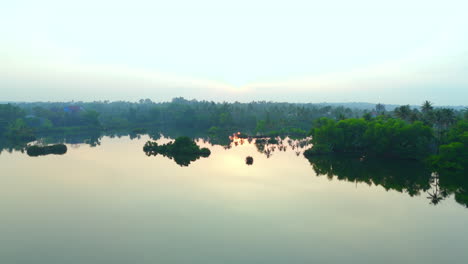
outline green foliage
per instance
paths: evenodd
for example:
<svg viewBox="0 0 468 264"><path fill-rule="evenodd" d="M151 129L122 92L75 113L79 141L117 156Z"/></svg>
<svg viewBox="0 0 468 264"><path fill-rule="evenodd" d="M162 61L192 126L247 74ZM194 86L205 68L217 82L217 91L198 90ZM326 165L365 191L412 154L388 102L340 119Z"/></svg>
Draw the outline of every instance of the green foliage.
<svg viewBox="0 0 468 264"><path fill-rule="evenodd" d="M266 130L266 121L264 120L259 120L256 125L255 130L258 133L264 133Z"/></svg>
<svg viewBox="0 0 468 264"><path fill-rule="evenodd" d="M100 113L94 110L89 110L82 113L83 123L85 125L93 127L97 127L101 126L99 119L99 117Z"/></svg>
<svg viewBox="0 0 468 264"><path fill-rule="evenodd" d="M340 135L340 145L336 146L336 150L343 152L360 152L364 150L366 146L366 143L364 139L364 134L368 127L368 122L362 119L345 119L347 120L342 120L337 123L337 127L341 130L342 135Z"/></svg>
<svg viewBox="0 0 468 264"><path fill-rule="evenodd" d="M449 143L440 146L438 155L435 155L429 158L429 161L433 168L438 171L451 171L467 175L468 161L468 121L459 121L448 133L448 139Z"/></svg>
<svg viewBox="0 0 468 264"><path fill-rule="evenodd" d="M430 148L432 141L432 134L431 129L420 122L410 124L398 119L385 119L380 117L372 120L358 119L348 119L337 121L327 118L318 119L315 123L310 133L312 137L313 148L305 152L306 156L317 154L338 153L363 153L371 155L391 157L407 159L424 159L430 152Z"/></svg>
<svg viewBox="0 0 468 264"><path fill-rule="evenodd" d="M319 154L330 153L336 151L336 145L338 148L343 145L344 136L342 129L338 127L336 121L328 118L321 118L315 121L312 129L309 134L312 136L312 142L314 146L314 150L311 152L307 152L307 155L313 152Z"/></svg>
<svg viewBox="0 0 468 264"><path fill-rule="evenodd" d="M221 131L219 127L215 126L213 126L208 130L208 134L211 135L216 135Z"/></svg>
<svg viewBox="0 0 468 264"><path fill-rule="evenodd" d="M18 141L30 141L34 140L32 130L28 127L23 118L25 114L23 110L20 108L11 104L0 104L0 137L3 136L11 140Z"/></svg>
<svg viewBox="0 0 468 264"><path fill-rule="evenodd" d="M416 159L421 160L428 156L431 152L431 143L433 142L433 138L431 129L420 122L409 124L401 120L395 119L391 119L387 120L378 120L370 123L364 135L364 140L368 143L367 153L379 156L393 157L407 159Z"/></svg>
<svg viewBox="0 0 468 264"><path fill-rule="evenodd" d="M136 103L120 101L51 103L19 103L7 107L21 111L14 119L22 117L27 114L38 120L49 120L53 126L33 126L39 132L43 132L64 130L68 127L79 127L83 129L98 128L106 131L110 130L121 129L143 128L150 129L157 127L166 129L187 129L206 132L211 127L219 127L225 136L237 131L244 131L250 134L258 133L273 136L286 135L301 136L304 130L308 130L311 122L315 119L326 116L333 118L347 118L360 115L362 111L340 106L336 107L313 104L276 103L263 101L247 103L218 103L206 101L187 100L183 98L175 98L170 102L155 103L148 99L143 99ZM2 112L0 108L0 134L3 134L1 130L2 122Z"/></svg>
<svg viewBox="0 0 468 264"><path fill-rule="evenodd" d="M18 118L13 122L9 124L6 130L5 135L8 139L15 141L22 141L27 142L35 140L36 138L34 135L34 131L30 128L22 118Z"/></svg>
<svg viewBox="0 0 468 264"><path fill-rule="evenodd" d="M10 124L16 120L24 116L24 112L20 107L12 105L13 104L0 104L0 135L5 131L9 124Z"/></svg>
<svg viewBox="0 0 468 264"><path fill-rule="evenodd" d="M135 128L130 131L134 134L142 134L147 133L147 129L143 128Z"/></svg>

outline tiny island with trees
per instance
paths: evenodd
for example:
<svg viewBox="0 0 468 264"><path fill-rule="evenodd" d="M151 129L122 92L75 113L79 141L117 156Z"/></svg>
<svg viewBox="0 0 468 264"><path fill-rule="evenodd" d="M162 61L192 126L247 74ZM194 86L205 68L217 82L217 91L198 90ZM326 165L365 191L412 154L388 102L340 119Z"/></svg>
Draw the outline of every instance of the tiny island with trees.
<svg viewBox="0 0 468 264"><path fill-rule="evenodd" d="M149 141L144 145L143 150L148 156L155 156L159 154L172 159L178 164L182 166L188 166L192 162L202 157L210 157L211 151L207 148L200 148L191 138L187 137L178 137L172 142L166 143L168 144L158 145L158 143L153 141Z"/></svg>

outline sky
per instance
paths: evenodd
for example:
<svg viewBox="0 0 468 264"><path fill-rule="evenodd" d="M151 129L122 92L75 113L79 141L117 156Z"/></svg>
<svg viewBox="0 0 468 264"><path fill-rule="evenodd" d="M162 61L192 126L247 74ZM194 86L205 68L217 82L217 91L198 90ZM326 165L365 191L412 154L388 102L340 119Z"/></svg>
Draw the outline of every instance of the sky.
<svg viewBox="0 0 468 264"><path fill-rule="evenodd" d="M21 0L9 1L3 0L0 9L0 101L53 101L136 100L147 97L155 101L165 101L181 96L189 99L245 102L255 100L299 102L362 102L406 104L419 104L427 99L439 105L468 105L468 2L464 0L399 0L387 1L365 0L344 1L334 0L292 0L284 1L242 0L232 1L210 0L184 1L135 0L129 1L91 0L71 1L55 0L27 1Z"/></svg>

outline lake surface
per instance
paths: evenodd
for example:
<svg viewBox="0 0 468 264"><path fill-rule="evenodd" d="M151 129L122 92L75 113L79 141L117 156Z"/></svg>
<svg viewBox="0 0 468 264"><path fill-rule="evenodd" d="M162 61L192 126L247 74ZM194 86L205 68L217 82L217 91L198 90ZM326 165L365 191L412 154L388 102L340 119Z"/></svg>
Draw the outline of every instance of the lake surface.
<svg viewBox="0 0 468 264"><path fill-rule="evenodd" d="M188 166L180 166L170 159L162 156L146 156L142 148L148 137L144 136L135 139L102 137L99 144L68 144L67 154L32 157L18 151L0 153L0 263L48 263L113 263L321 263L468 263L468 209L449 194L435 206L429 196L440 191L432 180L430 172L407 163L392 162L370 163L356 159L334 160L320 159L309 161L301 153L306 147L287 143L284 147L260 146L236 138L229 148L200 141L200 145L211 149L211 157L195 160ZM253 156L253 165L246 165L246 156ZM169 142L168 138L161 138L158 142Z"/></svg>

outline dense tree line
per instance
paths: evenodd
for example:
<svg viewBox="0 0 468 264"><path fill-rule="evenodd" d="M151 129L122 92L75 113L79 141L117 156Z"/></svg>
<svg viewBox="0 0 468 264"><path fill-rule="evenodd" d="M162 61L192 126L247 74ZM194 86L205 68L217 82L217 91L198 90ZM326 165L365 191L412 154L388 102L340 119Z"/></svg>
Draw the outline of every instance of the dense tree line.
<svg viewBox="0 0 468 264"><path fill-rule="evenodd" d="M33 129L26 123L25 118L25 111L19 107L11 104L0 104L0 139L2 136L15 141L31 141L35 139Z"/></svg>
<svg viewBox="0 0 468 264"><path fill-rule="evenodd" d="M157 128L161 130L170 128L202 131L214 134L225 132L232 133L232 130L241 130L251 134L267 134L274 135L294 134L298 136L304 136L309 128L312 120L320 117L341 118L357 117L363 114L363 110L355 110L339 106L335 107L311 104L275 103L271 102L231 103L218 103L206 101L186 100L182 98L174 98L171 102L155 103L148 99L132 102L119 101L115 102L68 102L64 103L54 102L21 103L1 105L0 112L0 132L2 136L9 131L17 131L21 130L26 132L45 133L78 130L96 130L107 131L123 129L132 130Z"/></svg>
<svg viewBox="0 0 468 264"><path fill-rule="evenodd" d="M456 177L468 175L468 120L460 120L457 124L451 127L447 134L447 138L445 139L444 144L440 145L438 154L431 156L429 160L432 167L443 174L454 174Z"/></svg>
<svg viewBox="0 0 468 264"><path fill-rule="evenodd" d="M314 146L306 155L329 153L360 153L369 155L423 160L430 155L438 152L439 146L443 153L447 153L447 149L464 148L462 136L466 131L466 123L468 119L468 111L458 111L448 108L434 108L430 102L425 101L419 109L415 108L411 109L408 105L397 107L392 111L386 111L384 106L380 104L376 105L374 111L365 113L362 118L352 118L340 120L328 118L321 118L314 121L313 126L309 133L312 137L312 142ZM456 142L446 146L450 142Z"/></svg>
<svg viewBox="0 0 468 264"><path fill-rule="evenodd" d="M123 132L135 136L142 133L147 133L155 139L161 133L177 136L203 137L208 136L212 142L222 144L228 142L228 136L237 131L252 135L263 135L272 137L288 135L299 137L306 137L308 129L313 137L314 148L307 153L356 152L379 156L424 159L430 154L439 154L433 159L447 167L455 158L465 157L466 141L464 135L468 118L468 111L459 111L449 108L437 108L427 101L419 108L412 108L408 105L396 107L393 111L387 111L385 105L377 104L374 109L362 110L330 105L262 102L240 103L218 103L206 101L186 100L182 98L175 98L170 102L156 103L148 99L132 102L119 101L115 102L102 101L98 102L52 102L0 104L0 145L5 145L5 139L16 142L25 142L33 140L36 136L49 135L58 132L62 134L83 133L90 133L92 144L99 144L99 137L104 132L109 135Z"/></svg>
<svg viewBox="0 0 468 264"><path fill-rule="evenodd" d="M424 159L429 152L430 154L434 143L431 128L425 125L421 122L408 123L400 119L386 118L378 118L370 120L360 119L348 119L337 121L327 118L320 118L315 122L314 127L311 131L312 141L314 147L305 153L308 155L330 153L360 153L368 155L387 157L395 157L409 159Z"/></svg>

